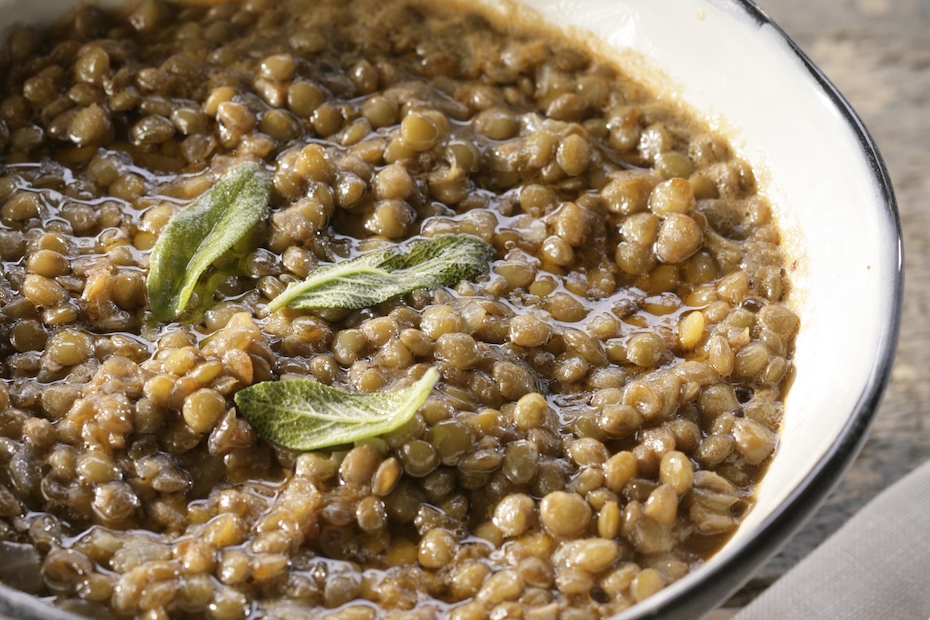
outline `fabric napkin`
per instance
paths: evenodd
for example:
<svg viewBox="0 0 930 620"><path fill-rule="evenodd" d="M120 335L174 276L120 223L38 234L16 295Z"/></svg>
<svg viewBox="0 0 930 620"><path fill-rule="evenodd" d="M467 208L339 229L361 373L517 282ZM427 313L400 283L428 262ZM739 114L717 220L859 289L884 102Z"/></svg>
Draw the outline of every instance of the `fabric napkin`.
<svg viewBox="0 0 930 620"><path fill-rule="evenodd" d="M926 620L930 617L930 461L909 474L876 497L830 538L776 582L736 616L732 620Z"/></svg>

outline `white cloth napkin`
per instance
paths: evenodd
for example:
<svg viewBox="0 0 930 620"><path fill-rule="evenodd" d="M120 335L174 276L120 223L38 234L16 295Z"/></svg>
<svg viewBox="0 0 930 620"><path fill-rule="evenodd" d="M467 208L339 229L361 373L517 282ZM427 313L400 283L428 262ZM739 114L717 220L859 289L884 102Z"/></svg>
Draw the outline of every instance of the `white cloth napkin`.
<svg viewBox="0 0 930 620"><path fill-rule="evenodd" d="M732 619L740 620L927 620L930 616L930 461L897 482L874 499L831 537Z"/></svg>

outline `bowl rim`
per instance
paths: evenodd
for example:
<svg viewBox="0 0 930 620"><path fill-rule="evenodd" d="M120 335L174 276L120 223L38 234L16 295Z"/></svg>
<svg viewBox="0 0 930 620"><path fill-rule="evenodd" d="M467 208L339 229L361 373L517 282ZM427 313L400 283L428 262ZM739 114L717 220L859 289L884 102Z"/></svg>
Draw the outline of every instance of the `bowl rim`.
<svg viewBox="0 0 930 620"><path fill-rule="evenodd" d="M782 38L827 99L843 118L860 146L867 161L877 190L876 202L881 202L883 209L879 215L892 233L887 251L895 257L890 261L892 281L888 288L894 293L887 307L889 314L883 317L876 354L865 383L851 415L841 429L835 441L811 470L777 507L751 534L717 554L703 566L651 597L612 617L616 620L634 620L639 618L658 617L668 620L692 620L713 609L745 584L767 559L775 555L812 516L842 479L864 445L889 380L899 338L903 300L904 274L904 253L901 223L895 195L887 168L874 140L855 110L837 88L783 29L779 26L752 0L727 0L728 3L754 21L757 27L769 26ZM718 580L713 587L704 587L712 580Z"/></svg>

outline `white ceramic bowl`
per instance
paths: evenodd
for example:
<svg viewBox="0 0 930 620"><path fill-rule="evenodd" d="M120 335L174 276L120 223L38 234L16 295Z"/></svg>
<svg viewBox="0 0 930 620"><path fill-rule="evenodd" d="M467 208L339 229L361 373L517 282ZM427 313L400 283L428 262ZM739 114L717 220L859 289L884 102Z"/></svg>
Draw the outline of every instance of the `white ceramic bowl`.
<svg viewBox="0 0 930 620"><path fill-rule="evenodd" d="M521 3L550 23L573 28L607 54L619 56L633 77L684 102L730 138L738 152L754 166L763 193L772 201L790 257L791 303L802 318L795 358L796 378L788 394L784 424L776 457L760 486L756 505L727 545L702 568L616 618L622 620L647 617L694 619L721 602L750 577L755 569L789 539L833 487L862 444L887 381L898 332L903 277L900 226L888 174L870 136L848 103L797 47L756 6L746 0L525 0ZM48 21L76 4L69 0L5 0L0 3L0 26ZM49 608L32 598L0 585L0 612L20 618L76 618ZM527 12L496 0L471 0L487 5L504 20Z"/></svg>

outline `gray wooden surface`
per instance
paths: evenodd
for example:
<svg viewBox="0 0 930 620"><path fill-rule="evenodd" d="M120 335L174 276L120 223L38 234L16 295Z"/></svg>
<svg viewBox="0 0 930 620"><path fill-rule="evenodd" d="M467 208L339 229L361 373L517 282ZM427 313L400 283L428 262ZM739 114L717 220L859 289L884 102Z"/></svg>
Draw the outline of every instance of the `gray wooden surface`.
<svg viewBox="0 0 930 620"><path fill-rule="evenodd" d="M880 150L892 177L902 219L906 260L906 283L901 336L891 382L863 451L824 506L782 552L770 561L726 607L712 616L713 620L729 618L732 609L743 605L809 553L874 496L930 457L930 304L930 0L756 0L759 4L800 46L844 94L863 119Z"/></svg>

